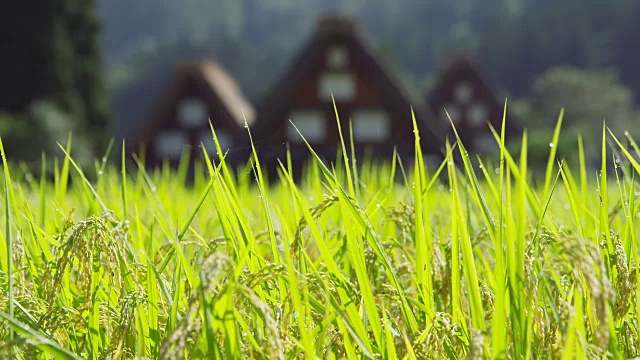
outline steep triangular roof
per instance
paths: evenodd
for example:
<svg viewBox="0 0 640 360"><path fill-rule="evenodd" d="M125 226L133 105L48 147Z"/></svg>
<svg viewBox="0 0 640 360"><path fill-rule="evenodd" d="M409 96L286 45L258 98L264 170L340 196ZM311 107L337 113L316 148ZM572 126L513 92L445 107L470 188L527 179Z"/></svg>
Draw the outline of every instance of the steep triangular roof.
<svg viewBox="0 0 640 360"><path fill-rule="evenodd" d="M442 137L438 136L439 130L427 122L422 102L409 91L382 56L376 50L354 21L347 16L329 15L321 18L315 31L303 47L297 54L286 71L271 88L258 107L256 124L254 133L268 137L273 125L273 114L278 112L279 108L286 107L293 92L306 76L313 68L313 62L309 60L322 54L332 43L339 42L348 46L352 55L364 66L366 71L396 108L408 109L413 108L419 124L429 134L422 134L422 138L430 137L429 144L434 147L433 151L440 147ZM409 117L407 121L412 122Z"/></svg>

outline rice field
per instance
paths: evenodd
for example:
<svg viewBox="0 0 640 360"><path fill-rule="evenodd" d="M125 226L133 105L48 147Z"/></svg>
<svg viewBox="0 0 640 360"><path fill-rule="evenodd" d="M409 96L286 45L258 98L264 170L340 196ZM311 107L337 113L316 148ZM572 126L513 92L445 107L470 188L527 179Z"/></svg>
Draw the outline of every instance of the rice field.
<svg viewBox="0 0 640 360"><path fill-rule="evenodd" d="M570 167L555 155L563 121L561 116L549 149L549 163L544 174L532 174L527 163L527 138L525 132L519 154L511 154L501 145L500 157L491 164L469 155L461 143L450 143L441 166L427 169L421 154L419 134L415 131L416 161L406 165L394 158L384 163L353 163L348 143L334 166L314 158L296 183L286 161L277 169L262 169L255 149L253 162L237 172L224 162L208 158L197 165L192 185L184 186L188 168L155 170L111 165L111 152L95 163L91 180L69 155L71 144L61 146L59 161L43 160L43 164L54 168L53 178L35 177L14 163L2 149L3 172L0 219L0 356L21 359L133 359L235 358L275 359L310 358L335 359L481 359L488 358L537 359L630 358L640 353L638 319L640 312L637 220L639 211L635 178L640 166L628 152L637 147L632 140L618 139L603 127L602 157L615 163L613 171L587 169L582 141L576 151L578 162ZM278 172L278 180L268 182L264 172ZM505 144L501 129L495 130L497 144Z"/></svg>

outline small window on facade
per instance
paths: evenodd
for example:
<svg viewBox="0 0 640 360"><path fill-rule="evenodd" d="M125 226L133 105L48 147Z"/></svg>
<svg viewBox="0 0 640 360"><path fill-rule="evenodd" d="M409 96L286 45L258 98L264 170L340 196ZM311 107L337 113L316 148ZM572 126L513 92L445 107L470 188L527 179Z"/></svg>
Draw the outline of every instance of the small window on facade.
<svg viewBox="0 0 640 360"><path fill-rule="evenodd" d="M443 110L441 110L440 116L443 122L447 124L451 123L450 122L449 118L450 116L451 120L454 124L458 124L460 121L461 114L459 109L458 106L451 104L447 104ZM447 113L448 111L449 116L448 118Z"/></svg>
<svg viewBox="0 0 640 360"><path fill-rule="evenodd" d="M335 45L330 47L327 51L326 57L327 64L330 68L337 69L343 68L347 65L348 61L348 52L345 46L339 45Z"/></svg>
<svg viewBox="0 0 640 360"><path fill-rule="evenodd" d="M298 132L299 131L309 143L320 143L326 141L327 130L325 117L322 111L318 110L295 110L289 115L289 119L294 123L298 130L288 122L287 127L287 136L289 141L293 143L304 143L303 139Z"/></svg>
<svg viewBox="0 0 640 360"><path fill-rule="evenodd" d="M216 148L212 132L208 129L202 131L199 135L199 144L202 144L206 150L209 155L216 154ZM233 143L231 135L228 131L223 129L218 129L220 130L216 130L216 135L221 148L223 154L232 147Z"/></svg>
<svg viewBox="0 0 640 360"><path fill-rule="evenodd" d="M384 109L366 109L355 111L352 115L354 137L356 141L369 142L382 142L390 138L391 132L391 127L389 115Z"/></svg>
<svg viewBox="0 0 640 360"><path fill-rule="evenodd" d="M318 89L320 100L331 101L331 97L332 93L336 101L348 101L353 99L356 94L356 78L353 73L345 72L341 72L333 73L331 72L322 74L319 79L319 89Z"/></svg>
<svg viewBox="0 0 640 360"><path fill-rule="evenodd" d="M483 104L478 103L473 105L468 109L467 116L468 126L479 127L485 125L489 120L487 107Z"/></svg>
<svg viewBox="0 0 640 360"><path fill-rule="evenodd" d="M187 98L179 102L177 112L178 121L180 125L186 128L195 128L207 125L208 117L208 112L206 103L202 100L198 98Z"/></svg>
<svg viewBox="0 0 640 360"><path fill-rule="evenodd" d="M461 104L465 104L469 103L472 99L474 94L474 90L470 83L464 82L460 82L462 83L457 84L454 90L454 95L455 101Z"/></svg>
<svg viewBox="0 0 640 360"><path fill-rule="evenodd" d="M187 135L184 131L178 130L163 130L158 133L154 142L154 149L156 157L163 159L172 159L174 160L180 158L184 147L190 143Z"/></svg>
<svg viewBox="0 0 640 360"><path fill-rule="evenodd" d="M473 138L473 148L476 153L483 154L488 154L497 152L500 149L497 142L492 134L487 132L484 132L477 135Z"/></svg>

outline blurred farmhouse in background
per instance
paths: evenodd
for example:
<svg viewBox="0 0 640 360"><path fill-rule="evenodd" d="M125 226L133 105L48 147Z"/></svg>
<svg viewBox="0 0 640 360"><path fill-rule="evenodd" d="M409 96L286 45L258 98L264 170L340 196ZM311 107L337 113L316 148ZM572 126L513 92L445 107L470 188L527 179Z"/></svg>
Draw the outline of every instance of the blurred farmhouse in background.
<svg viewBox="0 0 640 360"><path fill-rule="evenodd" d="M477 154L484 155L495 153L497 149L497 143L493 134L490 130L489 123L496 131L500 131L503 118L505 114L505 100L499 100L489 85L483 78L479 65L470 59L461 57L450 60L446 67L439 73L437 83L427 95L426 103L429 119L445 129L445 135L454 140L453 127L449 124L453 123L465 147ZM505 139L517 138L521 135L522 124L507 108L505 127Z"/></svg>
<svg viewBox="0 0 640 360"><path fill-rule="evenodd" d="M337 118L348 149L352 139L357 156L389 161L395 153L403 160L410 160L414 155L413 116L420 131L423 153L433 160L442 158L446 139L454 140L451 124L444 110L448 111L461 137L470 150L482 154L489 154L497 147L488 124L499 130L504 106L481 76L479 68L467 59L452 59L447 67L439 76L433 91L426 95L426 103L413 96L415 92L407 89L396 72L388 65L356 21L346 16L330 15L319 19L316 29L258 105L255 111L229 74L213 59L179 65L174 78L150 110L145 120L130 128L129 150L145 149L147 164L160 164L164 159L175 165L186 152L193 160L202 155L201 144L215 160L217 156L208 123L210 119L227 160L248 161L251 145L245 123L249 128L261 161L272 169L281 161L286 164L288 155L297 170L311 155L300 133L321 157L333 162L341 147ZM507 136L518 136L521 126L515 117L509 115Z"/></svg>
<svg viewBox="0 0 640 360"><path fill-rule="evenodd" d="M211 128L213 126L223 152L237 148L246 135L244 124L250 125L254 124L255 114L252 105L248 103L234 79L216 62L209 60L177 64L174 78L168 83L162 95L158 98L142 121L130 123L128 129L130 146L129 150L139 149L148 165L159 165L165 160L174 166L178 164L182 156L188 156L192 159L203 156L202 145L213 158L217 156Z"/></svg>
<svg viewBox="0 0 640 360"><path fill-rule="evenodd" d="M430 124L418 102L399 80L397 76L384 61L356 23L349 18L338 16L328 16L320 19L316 30L274 85L257 109L258 117L252 130L254 140L259 147L260 153L268 164L275 164L277 159L285 159L287 142L291 150L293 163L300 166L307 157L308 152L298 130L320 156L333 160L341 146L337 120L339 119L345 143L349 147L351 130L356 154L360 156L367 154L390 161L395 148L402 158L413 156L414 146L412 115L411 111L412 105L423 137L425 149L430 153L438 153L442 139L429 129ZM334 99L338 115L334 108Z"/></svg>

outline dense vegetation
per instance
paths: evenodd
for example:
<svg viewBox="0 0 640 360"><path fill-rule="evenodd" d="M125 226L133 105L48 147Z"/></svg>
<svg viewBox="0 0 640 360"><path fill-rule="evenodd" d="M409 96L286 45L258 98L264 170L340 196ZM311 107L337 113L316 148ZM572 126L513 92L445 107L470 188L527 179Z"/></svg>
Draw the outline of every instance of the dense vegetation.
<svg viewBox="0 0 640 360"><path fill-rule="evenodd" d="M224 162L206 160L198 165L191 186L183 186L188 169L149 171L143 167L115 169L106 165L106 159L96 162L96 181L89 181L68 155L57 166L53 180L38 179L9 164L3 151L2 234L0 238L0 307L2 352L27 359L52 355L62 358L251 358L451 358L541 358L628 357L640 352L640 338L637 333L640 304L638 277L637 187L634 176L640 167L627 148L603 127L601 156L614 159L615 169L590 174L583 156L575 169L557 160L561 120L549 144L548 167L535 186L527 167L527 134L517 157L503 149L496 164L471 159L461 144L450 146L439 169L425 169L416 131L416 161L411 165L399 162L355 164L348 150L332 168L316 160L310 164L300 184L294 182L285 162L280 169L262 169L258 161L234 174ZM279 171L280 181L268 185L264 171ZM583 154L584 146L580 141L576 153Z"/></svg>

